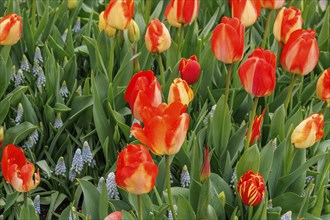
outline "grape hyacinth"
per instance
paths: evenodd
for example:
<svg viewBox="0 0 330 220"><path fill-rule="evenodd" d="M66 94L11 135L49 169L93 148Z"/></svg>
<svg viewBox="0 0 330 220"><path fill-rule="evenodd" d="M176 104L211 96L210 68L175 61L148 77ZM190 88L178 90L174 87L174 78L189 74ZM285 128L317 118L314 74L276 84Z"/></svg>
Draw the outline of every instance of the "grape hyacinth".
<svg viewBox="0 0 330 220"><path fill-rule="evenodd" d="M173 220L173 215L170 209L168 212L168 220ZM172 205L174 206L174 211L176 216L177 215L177 211L178 209L176 205Z"/></svg>
<svg viewBox="0 0 330 220"><path fill-rule="evenodd" d="M83 145L82 154L83 164L87 164L88 166L93 168L96 164L95 160L93 158L92 151L91 153L90 147L87 141L85 141Z"/></svg>
<svg viewBox="0 0 330 220"><path fill-rule="evenodd" d="M281 216L280 220L292 220L292 211L289 211L285 213Z"/></svg>
<svg viewBox="0 0 330 220"><path fill-rule="evenodd" d="M57 113L54 124L54 128L57 129L61 128L63 126L63 122L61 118L61 114L59 113Z"/></svg>
<svg viewBox="0 0 330 220"><path fill-rule="evenodd" d="M63 34L62 37L63 42L66 42L68 31L68 29L66 29Z"/></svg>
<svg viewBox="0 0 330 220"><path fill-rule="evenodd" d="M12 68L10 78L11 81L15 81L16 69L15 65L13 65Z"/></svg>
<svg viewBox="0 0 330 220"><path fill-rule="evenodd" d="M114 172L110 172L108 175L108 176L106 180L106 185L108 192L108 199L114 199L118 200L120 199L119 197L119 193L117 187L117 185L115 181L115 176Z"/></svg>
<svg viewBox="0 0 330 220"><path fill-rule="evenodd" d="M33 74L36 75L38 74L39 65L38 62L34 61L33 67L32 70Z"/></svg>
<svg viewBox="0 0 330 220"><path fill-rule="evenodd" d="M46 85L46 77L45 77L43 69L40 67L39 66L37 73L37 77L38 75L37 80L37 86L41 87L45 87Z"/></svg>
<svg viewBox="0 0 330 220"><path fill-rule="evenodd" d="M81 95L82 97L82 90L81 86L79 86L76 91L80 97Z"/></svg>
<svg viewBox="0 0 330 220"><path fill-rule="evenodd" d="M81 28L81 24L80 17L78 17L74 26L72 30L73 32L77 33L80 29Z"/></svg>
<svg viewBox="0 0 330 220"><path fill-rule="evenodd" d="M76 172L74 173L80 174L83 169L83 165L84 165L82 156L80 148L78 148L75 152L72 162L71 168L70 171L73 170Z"/></svg>
<svg viewBox="0 0 330 220"><path fill-rule="evenodd" d="M65 159L61 156L58 160L55 168L55 174L56 176L60 176L60 175L65 177L66 175L66 166L64 160Z"/></svg>
<svg viewBox="0 0 330 220"><path fill-rule="evenodd" d="M99 181L98 182L97 190L101 193L102 189L102 186L105 181L104 177L100 177Z"/></svg>
<svg viewBox="0 0 330 220"><path fill-rule="evenodd" d="M23 107L21 103L19 103L17 109L17 111L15 121L16 125L20 124L22 120L22 118L24 111Z"/></svg>
<svg viewBox="0 0 330 220"><path fill-rule="evenodd" d="M27 72L30 71L30 65L28 61L26 56L23 54L21 65L21 68L22 70Z"/></svg>
<svg viewBox="0 0 330 220"><path fill-rule="evenodd" d="M19 69L16 74L13 75L14 79L15 88L16 87L20 85L24 82L24 78L25 78L22 70L20 69Z"/></svg>
<svg viewBox="0 0 330 220"><path fill-rule="evenodd" d="M33 201L33 204L35 208L36 213L39 214L41 213L40 202L40 195L36 195L36 196Z"/></svg>
<svg viewBox="0 0 330 220"><path fill-rule="evenodd" d="M63 81L62 85L59 91L60 95L64 98L67 98L69 93L66 83L66 81Z"/></svg>
<svg viewBox="0 0 330 220"><path fill-rule="evenodd" d="M204 122L207 126L208 124L208 119L210 119L210 121L213 117L216 107L216 105L213 105L207 117L204 118Z"/></svg>
<svg viewBox="0 0 330 220"><path fill-rule="evenodd" d="M43 58L39 47L36 47L34 58L34 62L39 63L39 62L43 62Z"/></svg>
<svg viewBox="0 0 330 220"><path fill-rule="evenodd" d="M24 144L25 147L29 147L30 148L34 146L37 142L39 139L39 135L37 130L34 130L30 135L27 140Z"/></svg>
<svg viewBox="0 0 330 220"><path fill-rule="evenodd" d="M69 180L72 181L76 178L76 172L72 169L70 169L69 174Z"/></svg>
<svg viewBox="0 0 330 220"><path fill-rule="evenodd" d="M185 188L188 188L190 184L190 176L186 165L184 165L181 173L181 186Z"/></svg>

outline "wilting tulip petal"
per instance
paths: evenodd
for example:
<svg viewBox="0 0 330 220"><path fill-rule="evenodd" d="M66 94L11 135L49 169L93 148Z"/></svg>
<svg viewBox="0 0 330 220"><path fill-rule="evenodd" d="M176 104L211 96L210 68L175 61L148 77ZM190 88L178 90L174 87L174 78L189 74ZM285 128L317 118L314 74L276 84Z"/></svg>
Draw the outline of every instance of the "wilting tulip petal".
<svg viewBox="0 0 330 220"><path fill-rule="evenodd" d="M171 43L171 37L168 30L164 24L162 23L157 19L152 19L152 20L148 25L147 32L146 30L145 40L146 46L149 52L154 53L160 53L166 50L170 47Z"/></svg>
<svg viewBox="0 0 330 220"><path fill-rule="evenodd" d="M330 106L330 68L328 68L322 73L318 80L317 84L317 88L316 92L317 96L319 99L324 101L327 102L329 108ZM0 136L1 138L1 133Z"/></svg>
<svg viewBox="0 0 330 220"><path fill-rule="evenodd" d="M22 32L22 20L20 16L16 14L8 14L0 20L0 45L11 45L15 44L20 40Z"/></svg>

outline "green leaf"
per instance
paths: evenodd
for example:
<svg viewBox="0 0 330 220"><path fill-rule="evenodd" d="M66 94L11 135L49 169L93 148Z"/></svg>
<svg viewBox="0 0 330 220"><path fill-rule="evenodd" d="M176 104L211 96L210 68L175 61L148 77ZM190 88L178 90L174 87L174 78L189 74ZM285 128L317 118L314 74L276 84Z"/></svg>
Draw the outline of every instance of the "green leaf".
<svg viewBox="0 0 330 220"><path fill-rule="evenodd" d="M52 171L48 164L47 164L46 160L41 160L36 163L45 173L46 173L48 178L50 178L52 175Z"/></svg>
<svg viewBox="0 0 330 220"><path fill-rule="evenodd" d="M20 194L16 191L15 192L8 194L7 194L5 202L6 202L6 204L3 212L5 212L12 207L13 203L14 205L17 199Z"/></svg>
<svg viewBox="0 0 330 220"><path fill-rule="evenodd" d="M181 195L179 195L178 198L177 202L178 212L177 219L183 219L181 220L190 219L195 219L196 217L194 212L190 204L186 198L185 198Z"/></svg>
<svg viewBox="0 0 330 220"><path fill-rule="evenodd" d="M274 146L273 148L274 141L271 141L262 149L260 159L260 164L262 164L262 166L260 168L260 172L265 181L266 183L268 179L268 176L270 172L272 166L274 155Z"/></svg>
<svg viewBox="0 0 330 220"><path fill-rule="evenodd" d="M197 215L197 219L208 219L208 206L210 202L210 178L206 179L201 188L198 204Z"/></svg>
<svg viewBox="0 0 330 220"><path fill-rule="evenodd" d="M260 154L257 145L253 145L253 146L249 148L246 150L245 151L242 156L239 160L237 164L236 171L237 179L238 179L245 173L249 170L251 170L256 173L257 172L259 172L260 162Z"/></svg>
<svg viewBox="0 0 330 220"><path fill-rule="evenodd" d="M36 129L37 129L37 126L35 126L32 124L28 122L24 122L14 127L12 127L7 130L6 131L4 141L5 139L5 145L9 144L10 143L14 144L18 144L22 141L32 132Z"/></svg>
<svg viewBox="0 0 330 220"><path fill-rule="evenodd" d="M20 212L19 219L20 220L28 219L31 220L38 220L39 218L37 214L36 213L32 200L28 198L27 200L27 204L23 204L23 205Z"/></svg>
<svg viewBox="0 0 330 220"><path fill-rule="evenodd" d="M36 125L39 124L38 121L36 114L31 103L24 93L22 96L22 104L24 111L24 121L26 121L31 122L31 123Z"/></svg>
<svg viewBox="0 0 330 220"><path fill-rule="evenodd" d="M106 186L104 180L102 184L102 189L100 194L99 207L99 215L100 219L104 219L108 214L108 194Z"/></svg>
<svg viewBox="0 0 330 220"><path fill-rule="evenodd" d="M280 142L281 141L285 138L285 131L284 127L286 114L284 106L285 105L281 105L280 107L276 109L272 118L270 128L270 138L272 139L279 138Z"/></svg>
<svg viewBox="0 0 330 220"><path fill-rule="evenodd" d="M79 179L78 181L81 187L83 194L84 198L82 207L84 215L85 214L87 214L91 216L91 219L100 219L99 214L99 206L98 208L100 197L100 193L99 193L94 185L87 181L82 179Z"/></svg>
<svg viewBox="0 0 330 220"><path fill-rule="evenodd" d="M71 108L70 108L65 105L61 103L57 102L54 107L54 110L57 112L67 112L71 111Z"/></svg>

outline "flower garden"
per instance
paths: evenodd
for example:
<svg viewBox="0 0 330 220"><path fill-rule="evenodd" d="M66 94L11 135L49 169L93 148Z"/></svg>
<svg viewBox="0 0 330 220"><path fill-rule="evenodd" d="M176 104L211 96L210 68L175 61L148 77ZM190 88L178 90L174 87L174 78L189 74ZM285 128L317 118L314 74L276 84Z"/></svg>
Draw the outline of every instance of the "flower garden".
<svg viewBox="0 0 330 220"><path fill-rule="evenodd" d="M0 174L0 219L144 219L148 220L165 219L228 219L232 220L273 219L283 220L296 219L322 220L330 219L330 40L330 3L325 0L43 0L0 0Z"/></svg>

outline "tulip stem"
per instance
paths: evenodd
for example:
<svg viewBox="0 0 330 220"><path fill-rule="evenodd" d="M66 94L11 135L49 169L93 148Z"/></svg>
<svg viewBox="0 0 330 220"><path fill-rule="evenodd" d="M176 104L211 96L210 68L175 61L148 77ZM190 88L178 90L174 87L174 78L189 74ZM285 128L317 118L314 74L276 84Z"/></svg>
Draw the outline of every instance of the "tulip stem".
<svg viewBox="0 0 330 220"><path fill-rule="evenodd" d="M324 115L326 114L326 109L327 111L328 105L326 101L325 101L323 106L322 109L321 113Z"/></svg>
<svg viewBox="0 0 330 220"><path fill-rule="evenodd" d="M113 76L114 60L114 53L116 45L117 37L116 38L117 34L118 31L117 31L112 40L112 42L110 50L110 58L109 63L108 74L109 82L111 83L113 79L112 80Z"/></svg>
<svg viewBox="0 0 330 220"><path fill-rule="evenodd" d="M142 196L141 195L137 195L138 199L138 220L142 220Z"/></svg>
<svg viewBox="0 0 330 220"><path fill-rule="evenodd" d="M298 75L296 74L294 74L293 78L289 86L289 87L286 98L284 104L285 109L286 111L290 102L294 86L296 81L298 77Z"/></svg>
<svg viewBox="0 0 330 220"><path fill-rule="evenodd" d="M28 206L27 205L27 201L28 193L26 192L23 193L24 201L24 205Z"/></svg>
<svg viewBox="0 0 330 220"><path fill-rule="evenodd" d="M248 209L248 220L252 220L253 212L253 206L249 206Z"/></svg>
<svg viewBox="0 0 330 220"><path fill-rule="evenodd" d="M150 13L151 9L151 0L146 0L145 16L145 21L147 25L149 22Z"/></svg>
<svg viewBox="0 0 330 220"><path fill-rule="evenodd" d="M266 49L266 46L268 35L270 23L271 11L269 10L267 10L267 18L266 25L263 37L262 46L263 49Z"/></svg>
<svg viewBox="0 0 330 220"><path fill-rule="evenodd" d="M181 43L182 45L183 36L184 32L183 34L183 24L181 24L181 25L178 32L178 55L180 60L181 56L181 45L182 47Z"/></svg>
<svg viewBox="0 0 330 220"><path fill-rule="evenodd" d="M231 80L231 76L232 64L228 64L227 67L226 83L225 94L225 103L227 103L228 102L229 92Z"/></svg>
<svg viewBox="0 0 330 220"><path fill-rule="evenodd" d="M31 22L32 30L35 30L36 26L35 28L35 22L36 8L36 0L32 0L32 13L31 11L32 15L32 19Z"/></svg>
<svg viewBox="0 0 330 220"><path fill-rule="evenodd" d="M170 180L170 161L169 157L170 157L169 155L165 155L166 172L166 182L168 194L168 198L170 205L171 213L172 211L173 220L176 220L176 216L174 207L172 199L171 185Z"/></svg>
<svg viewBox="0 0 330 220"><path fill-rule="evenodd" d="M248 131L245 144L244 149L245 151L249 147L251 138L253 124L256 113L257 108L258 104L259 97L255 97L254 100L253 107L250 114L249 123Z"/></svg>
<svg viewBox="0 0 330 220"><path fill-rule="evenodd" d="M161 81L161 85L164 90L165 87L165 79L164 72L164 68L161 55L162 54L158 53L157 58L158 58L158 62L160 71Z"/></svg>

